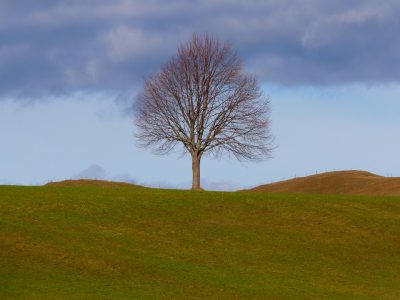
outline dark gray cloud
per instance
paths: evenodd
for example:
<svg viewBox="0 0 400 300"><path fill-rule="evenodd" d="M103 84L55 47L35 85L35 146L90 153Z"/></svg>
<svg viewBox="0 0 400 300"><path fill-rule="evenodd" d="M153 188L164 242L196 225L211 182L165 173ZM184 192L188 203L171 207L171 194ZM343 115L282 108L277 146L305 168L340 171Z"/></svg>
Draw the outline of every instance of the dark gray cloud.
<svg viewBox="0 0 400 300"><path fill-rule="evenodd" d="M154 0L145 1L133 0L64 1L58 0L1 0L0 5L0 95L30 97L81 90L107 91L120 91L133 88L139 84L143 76L154 71L173 54L178 44L188 39L193 32L209 32L231 42L243 58L247 68L258 75L262 81L287 85L312 84L383 83L400 82L400 35L400 0L371 0L322 1L318 0L241 0L170 1Z"/></svg>

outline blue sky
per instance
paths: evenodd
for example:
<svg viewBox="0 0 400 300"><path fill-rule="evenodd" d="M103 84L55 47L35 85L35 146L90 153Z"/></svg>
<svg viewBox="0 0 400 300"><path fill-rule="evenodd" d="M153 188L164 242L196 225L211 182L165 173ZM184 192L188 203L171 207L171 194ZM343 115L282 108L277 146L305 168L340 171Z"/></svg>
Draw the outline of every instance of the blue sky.
<svg viewBox="0 0 400 300"><path fill-rule="evenodd" d="M97 1L95 6L89 1L71 1L68 6L59 1L0 1L0 184L37 184L70 178L90 177L135 182L154 186L189 187L191 178L190 159L176 154L160 157L135 146L133 120L130 107L144 76L156 71L193 32L208 32L232 43L242 57L247 70L256 74L265 95L270 96L272 108L272 129L277 147L271 159L260 163L240 163L230 159L214 160L205 157L202 163L203 186L210 189L232 189L330 170L360 169L391 176L400 176L400 119L400 68L399 4L395 1L336 1L196 1L189 6L186 1L145 1Z"/></svg>

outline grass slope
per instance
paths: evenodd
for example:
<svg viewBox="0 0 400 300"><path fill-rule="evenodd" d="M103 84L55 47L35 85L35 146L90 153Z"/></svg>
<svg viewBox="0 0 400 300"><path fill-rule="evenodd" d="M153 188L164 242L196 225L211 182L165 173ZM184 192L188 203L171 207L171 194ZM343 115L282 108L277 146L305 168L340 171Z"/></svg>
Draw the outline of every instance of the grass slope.
<svg viewBox="0 0 400 300"><path fill-rule="evenodd" d="M305 177L301 177L279 182L259 186L252 189L249 191L284 193L302 193L342 195L392 195L400 196L400 178L379 176L365 171L338 171L334 172L329 172Z"/></svg>
<svg viewBox="0 0 400 300"><path fill-rule="evenodd" d="M365 197L290 195L246 192L236 193L180 191L124 187L113 189L97 187L14 187L0 186L0 299L160 299L164 298L203 299L235 299L239 298L272 299L400 299L400 197Z"/></svg>

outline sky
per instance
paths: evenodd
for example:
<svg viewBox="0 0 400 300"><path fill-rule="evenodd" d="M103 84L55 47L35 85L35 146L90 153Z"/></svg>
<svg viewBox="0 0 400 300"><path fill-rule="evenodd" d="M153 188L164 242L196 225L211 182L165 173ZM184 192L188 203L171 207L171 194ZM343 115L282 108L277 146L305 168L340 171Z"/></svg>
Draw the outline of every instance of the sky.
<svg viewBox="0 0 400 300"><path fill-rule="evenodd" d="M206 189L229 190L327 171L351 169L365 170L386 176L400 176L400 98L400 18L400 2L396 0L370 1L265 0L171 1L100 0L96 1L20 0L0 0L0 184L36 185L63 179L93 178L132 182L151 186L185 188L191 185L191 159L177 152L166 156L156 156L149 150L139 149L134 138L132 103L142 86L144 77L154 73L175 53L178 46L189 39L193 33L208 33L230 43L243 60L246 71L256 75L263 92L271 101L272 132L277 146L270 159L255 163L244 163L226 158L216 160L206 156L202 161L202 183Z"/></svg>

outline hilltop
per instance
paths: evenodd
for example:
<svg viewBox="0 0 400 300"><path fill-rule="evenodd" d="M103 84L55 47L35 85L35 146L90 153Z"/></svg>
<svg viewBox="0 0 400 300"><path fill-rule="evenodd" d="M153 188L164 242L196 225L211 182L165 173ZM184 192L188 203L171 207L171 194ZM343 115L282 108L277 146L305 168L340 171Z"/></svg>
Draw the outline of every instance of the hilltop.
<svg viewBox="0 0 400 300"><path fill-rule="evenodd" d="M141 187L138 185L130 184L130 183L101 180L87 179L81 179L77 180L67 180L55 182L50 182L45 185L46 186L67 187L86 187L90 186L99 187L113 188L126 187Z"/></svg>
<svg viewBox="0 0 400 300"><path fill-rule="evenodd" d="M339 171L323 173L304 177L300 177L278 182L258 186L248 191L282 193L296 193L319 194L346 195L382 195L391 196L400 195L400 177L385 177L364 171L349 170L351 171Z"/></svg>

